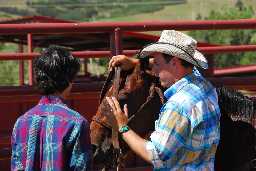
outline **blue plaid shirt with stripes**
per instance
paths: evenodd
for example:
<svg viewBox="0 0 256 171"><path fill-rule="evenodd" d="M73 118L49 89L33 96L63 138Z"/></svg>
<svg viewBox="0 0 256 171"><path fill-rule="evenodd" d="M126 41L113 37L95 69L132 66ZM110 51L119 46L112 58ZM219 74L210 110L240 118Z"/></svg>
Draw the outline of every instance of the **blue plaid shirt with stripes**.
<svg viewBox="0 0 256 171"><path fill-rule="evenodd" d="M220 116L220 112L218 104L217 94L215 88L205 79L203 77L195 67L193 73L184 77L166 90L164 94L168 101L162 106L159 118L155 123L155 131L151 134L150 139L146 144L146 148L152 155L152 162L155 170L180 170L184 171L214 170L214 164L215 154L220 137L220 126L219 122Z"/></svg>

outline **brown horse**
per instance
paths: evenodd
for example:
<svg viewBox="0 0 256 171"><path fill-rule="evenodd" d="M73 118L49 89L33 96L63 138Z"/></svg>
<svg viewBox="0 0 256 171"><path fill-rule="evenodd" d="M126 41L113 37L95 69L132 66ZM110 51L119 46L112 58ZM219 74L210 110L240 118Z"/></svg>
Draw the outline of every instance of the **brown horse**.
<svg viewBox="0 0 256 171"><path fill-rule="evenodd" d="M155 121L158 117L158 113L161 107L164 102L164 98L158 78L154 76L147 70L137 65L132 71L117 73L113 80L113 84L111 83L113 76L113 71L110 73L103 87L100 100L100 105L95 116L93 118L90 126L91 134L91 141L94 150L93 161L94 165L98 168L113 168L117 163L116 159L120 152L114 149L116 142L113 141L113 134L111 122L108 120L109 116L113 116L105 97L110 96L116 96L122 108L124 104L127 104L128 108L129 123L128 124L133 130L141 136L145 136L154 130L154 125ZM119 138L120 146L122 153L119 157L119 165L129 167L144 166L146 163L136 158L125 143ZM124 159L120 161L121 157Z"/></svg>

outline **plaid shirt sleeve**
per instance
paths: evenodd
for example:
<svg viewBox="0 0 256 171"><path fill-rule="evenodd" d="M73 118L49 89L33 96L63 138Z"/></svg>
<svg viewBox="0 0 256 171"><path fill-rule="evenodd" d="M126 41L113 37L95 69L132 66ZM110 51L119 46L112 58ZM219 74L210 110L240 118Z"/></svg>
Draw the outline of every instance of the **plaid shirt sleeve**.
<svg viewBox="0 0 256 171"><path fill-rule="evenodd" d="M13 130L11 140L12 148L11 165L11 170L15 171L18 170L23 170L25 169L22 163L22 147L19 142L20 136L17 131L17 130L21 129L19 127L20 120L18 119L15 124Z"/></svg>
<svg viewBox="0 0 256 171"><path fill-rule="evenodd" d="M180 150L182 146L184 146L186 142L186 138L189 137L190 131L190 123L187 117L184 116L180 114L179 109L177 105L168 105L168 108L164 107L160 115L160 117L158 121L156 121L155 130L151 135L150 138L151 141L148 141L146 145L147 150L149 150L152 154L152 163L154 166L154 168L159 168L163 167L164 163L164 161L169 160L173 161L173 164L175 164L175 158L180 157L176 155L178 150Z"/></svg>
<svg viewBox="0 0 256 171"><path fill-rule="evenodd" d="M78 126L80 127L75 127L71 135L71 141L73 141L74 145L72 151L71 161L70 164L70 168L72 168L72 170L78 170L80 171L89 170L91 166L91 160L90 162L91 156L91 149L89 148L90 146L89 131L88 122L87 124L84 120L81 125Z"/></svg>

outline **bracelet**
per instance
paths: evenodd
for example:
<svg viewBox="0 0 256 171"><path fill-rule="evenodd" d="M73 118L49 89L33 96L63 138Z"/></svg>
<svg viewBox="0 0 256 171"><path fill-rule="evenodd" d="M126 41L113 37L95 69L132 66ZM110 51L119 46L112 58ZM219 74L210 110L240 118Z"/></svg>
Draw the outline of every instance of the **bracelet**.
<svg viewBox="0 0 256 171"><path fill-rule="evenodd" d="M131 129L127 126L129 125L125 125L123 126L119 129L119 133L123 134L124 133L129 131Z"/></svg>

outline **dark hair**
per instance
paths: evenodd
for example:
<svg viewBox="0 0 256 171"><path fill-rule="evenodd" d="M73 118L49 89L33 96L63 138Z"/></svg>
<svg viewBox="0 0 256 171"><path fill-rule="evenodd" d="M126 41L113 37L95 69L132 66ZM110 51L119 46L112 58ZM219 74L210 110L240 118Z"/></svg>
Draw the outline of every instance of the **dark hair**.
<svg viewBox="0 0 256 171"><path fill-rule="evenodd" d="M194 66L195 65L182 59L181 60L181 65L185 67L186 68L193 68Z"/></svg>
<svg viewBox="0 0 256 171"><path fill-rule="evenodd" d="M69 51L64 48L56 46L51 46L42 51L41 55L33 61L34 74L38 89L40 90L42 94L47 95L52 94L57 92L61 93L68 87L70 82L72 82L74 78L80 69L80 62L78 58L74 58Z"/></svg>
<svg viewBox="0 0 256 171"><path fill-rule="evenodd" d="M194 65L184 60L180 59L181 63L181 65L185 67L185 68L192 67L192 69ZM170 60L174 57L168 54L162 53L163 55L163 57L167 63L170 62Z"/></svg>
<svg viewBox="0 0 256 171"><path fill-rule="evenodd" d="M168 54L162 53L164 60L165 58L166 63L170 62L170 60L174 57Z"/></svg>

